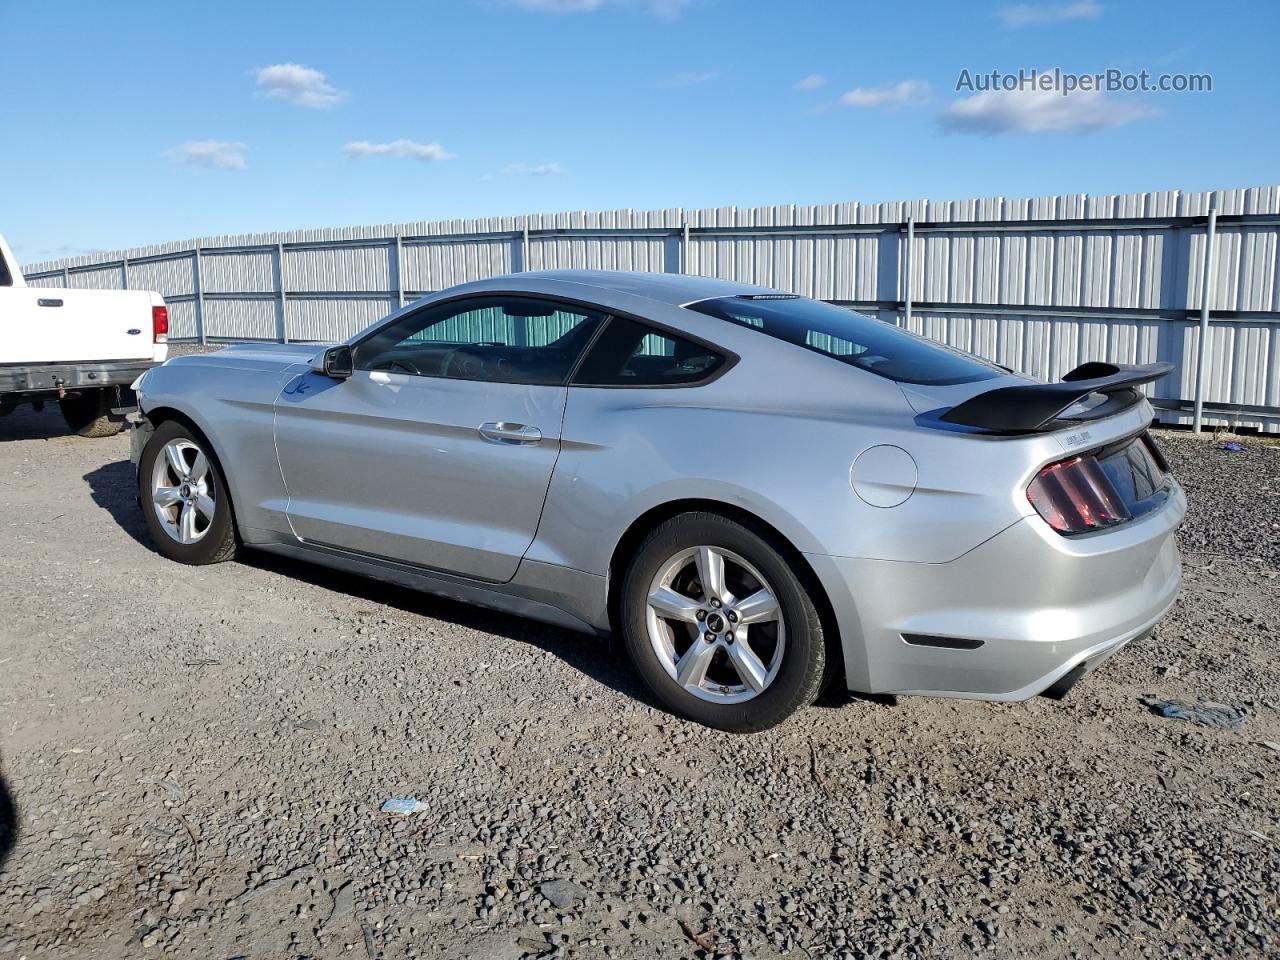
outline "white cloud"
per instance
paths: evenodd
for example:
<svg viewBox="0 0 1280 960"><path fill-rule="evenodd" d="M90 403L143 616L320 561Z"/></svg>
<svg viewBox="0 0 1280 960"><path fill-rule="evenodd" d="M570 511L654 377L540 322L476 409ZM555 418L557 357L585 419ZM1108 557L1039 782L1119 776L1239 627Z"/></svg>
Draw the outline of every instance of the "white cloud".
<svg viewBox="0 0 1280 960"><path fill-rule="evenodd" d="M820 74L810 74L794 84L793 89L798 91L807 92L815 90L823 86L827 82L826 77Z"/></svg>
<svg viewBox="0 0 1280 960"><path fill-rule="evenodd" d="M244 169L246 165L246 147L245 143L209 140L205 141L188 141L164 151L164 157L175 162L191 166L225 170L233 170Z"/></svg>
<svg viewBox="0 0 1280 960"><path fill-rule="evenodd" d="M386 143L372 143L367 141L349 142L343 148L349 157L358 158L373 156L388 156L396 158L409 158L427 162L432 162L453 159L455 155L447 151L437 142L424 144L402 138Z"/></svg>
<svg viewBox="0 0 1280 960"><path fill-rule="evenodd" d="M1015 4L999 10L997 14L1007 27L1017 27L1055 23L1079 19L1094 19L1102 14L1102 6L1094 0L1074 0L1074 2L1055 4L1048 3L1036 4Z"/></svg>
<svg viewBox="0 0 1280 960"><path fill-rule="evenodd" d="M696 86L717 79L721 72L712 70L699 72L680 72L666 78L664 85L670 87L680 88Z"/></svg>
<svg viewBox="0 0 1280 960"><path fill-rule="evenodd" d="M885 106L899 106L927 99L930 92L929 85L923 81L907 80L891 86L872 88L858 87L843 94L840 99L841 103L847 106L861 108L871 108Z"/></svg>
<svg viewBox="0 0 1280 960"><path fill-rule="evenodd" d="M544 13L557 14L591 13L608 6L642 6L655 16L666 19L677 19L693 0L508 0L513 4L527 10Z"/></svg>
<svg viewBox="0 0 1280 960"><path fill-rule="evenodd" d="M1122 126L1153 115L1155 111L1146 105L1129 100L1117 100L1098 90L1074 91L1066 95L1056 91L1014 89L984 92L952 103L940 116L939 121L945 128L958 132L982 134L1064 132L1082 133Z"/></svg>
<svg viewBox="0 0 1280 960"><path fill-rule="evenodd" d="M283 63L255 69L250 73L255 76L259 94L267 98L278 99L313 109L327 109L346 99L348 94L330 85L321 71L294 63Z"/></svg>
<svg viewBox="0 0 1280 960"><path fill-rule="evenodd" d="M563 169L557 162L532 164L518 163L511 164L504 168L503 173L510 176L538 176L557 175L563 173Z"/></svg>

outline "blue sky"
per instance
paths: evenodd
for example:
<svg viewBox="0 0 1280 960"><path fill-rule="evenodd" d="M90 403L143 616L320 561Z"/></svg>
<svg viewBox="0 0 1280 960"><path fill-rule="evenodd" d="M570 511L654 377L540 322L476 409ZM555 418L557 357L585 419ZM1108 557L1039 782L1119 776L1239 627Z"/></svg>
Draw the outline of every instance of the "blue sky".
<svg viewBox="0 0 1280 960"><path fill-rule="evenodd" d="M23 262L210 234L577 209L691 207L1235 187L1280 182L1280 84L1275 71L1280 5L1269 0L1210 8L1197 3L1066 0L916 4L793 0L455 0L436 2L70 3L0 0L0 88L6 93L0 171L0 228ZM1212 74L1212 93L956 92L959 74L1056 68L1078 74L1109 70Z"/></svg>

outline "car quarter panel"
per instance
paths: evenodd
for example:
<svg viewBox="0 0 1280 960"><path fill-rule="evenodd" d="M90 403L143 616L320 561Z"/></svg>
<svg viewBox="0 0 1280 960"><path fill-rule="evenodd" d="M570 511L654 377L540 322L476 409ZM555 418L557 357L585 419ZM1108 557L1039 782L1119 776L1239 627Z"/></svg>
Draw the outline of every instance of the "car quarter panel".
<svg viewBox="0 0 1280 960"><path fill-rule="evenodd" d="M285 514L287 499L276 455L273 431L273 402L286 383L307 366L298 358L315 352L318 348L263 348L263 353L235 350L174 358L148 372L140 383L140 407L144 415L165 408L180 412L206 435L224 469L242 538L249 543L276 539L289 530Z"/></svg>

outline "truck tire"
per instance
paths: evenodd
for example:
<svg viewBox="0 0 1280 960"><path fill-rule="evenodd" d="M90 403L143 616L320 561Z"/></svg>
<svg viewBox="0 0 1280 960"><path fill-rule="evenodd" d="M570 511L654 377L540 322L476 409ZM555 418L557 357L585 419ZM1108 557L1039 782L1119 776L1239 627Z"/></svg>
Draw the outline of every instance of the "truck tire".
<svg viewBox="0 0 1280 960"><path fill-rule="evenodd" d="M67 397L60 400L59 405L65 421L70 429L83 438L103 438L117 435L124 427L123 421L112 419L110 412L110 393L105 390L94 390L72 397Z"/></svg>

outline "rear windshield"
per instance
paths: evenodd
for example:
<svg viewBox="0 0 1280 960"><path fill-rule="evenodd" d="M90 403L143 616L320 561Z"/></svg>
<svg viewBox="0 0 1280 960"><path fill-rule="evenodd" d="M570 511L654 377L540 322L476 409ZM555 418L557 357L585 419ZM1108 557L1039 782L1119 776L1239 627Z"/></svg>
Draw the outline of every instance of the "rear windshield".
<svg viewBox="0 0 1280 960"><path fill-rule="evenodd" d="M944 385L972 382L999 377L1004 371L973 356L841 307L806 298L776 298L726 297L692 303L687 308L735 323L868 371L891 380L915 384Z"/></svg>

